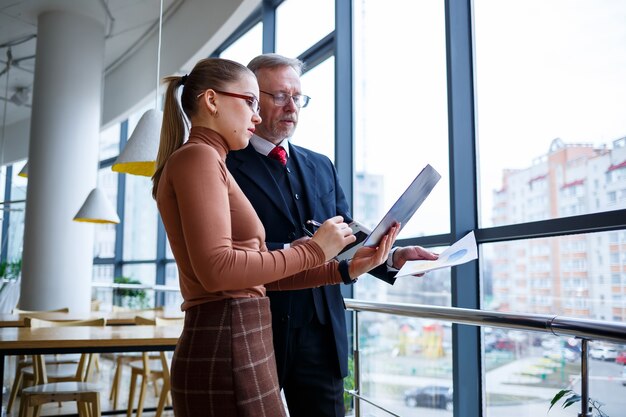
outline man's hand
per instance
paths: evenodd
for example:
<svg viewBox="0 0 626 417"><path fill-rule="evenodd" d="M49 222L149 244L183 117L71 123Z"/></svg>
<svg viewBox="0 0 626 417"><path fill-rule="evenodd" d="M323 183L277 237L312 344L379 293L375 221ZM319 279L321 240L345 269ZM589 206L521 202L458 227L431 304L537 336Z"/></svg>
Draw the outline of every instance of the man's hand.
<svg viewBox="0 0 626 417"><path fill-rule="evenodd" d="M419 246L410 246L398 248L393 254L393 267L396 269L401 269L406 262L410 260L434 260L438 259L438 254L433 253ZM416 274L416 276L422 276L425 274Z"/></svg>

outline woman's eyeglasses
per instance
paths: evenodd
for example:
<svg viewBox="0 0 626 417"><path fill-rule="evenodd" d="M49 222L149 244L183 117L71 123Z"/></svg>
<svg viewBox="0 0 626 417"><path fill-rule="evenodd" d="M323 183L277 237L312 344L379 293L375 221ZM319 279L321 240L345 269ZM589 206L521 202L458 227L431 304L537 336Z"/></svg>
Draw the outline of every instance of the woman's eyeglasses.
<svg viewBox="0 0 626 417"><path fill-rule="evenodd" d="M239 98L245 100L248 105L253 112L258 115L260 111L260 106L259 101L256 97L228 92L212 89L214 91L219 94L225 95L230 97ZM196 99L199 98L205 94L206 90L196 96Z"/></svg>

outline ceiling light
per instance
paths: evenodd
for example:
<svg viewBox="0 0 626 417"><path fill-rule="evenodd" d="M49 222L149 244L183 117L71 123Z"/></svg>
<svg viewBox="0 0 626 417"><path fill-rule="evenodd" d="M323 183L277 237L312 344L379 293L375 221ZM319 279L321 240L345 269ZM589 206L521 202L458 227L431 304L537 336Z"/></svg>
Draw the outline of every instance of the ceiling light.
<svg viewBox="0 0 626 417"><path fill-rule="evenodd" d="M147 111L141 118L138 124L129 138L124 148L112 166L112 170L116 172L147 176L151 177L154 173L156 160L160 138L160 133L162 122L162 113L158 108L159 87L160 83L159 75L160 65L163 10L163 0L160 0L160 7L158 31L158 41L156 71L156 80L155 103L154 109Z"/></svg>
<svg viewBox="0 0 626 417"><path fill-rule="evenodd" d="M23 167L18 174L18 176L25 178L29 177L28 176L28 161Z"/></svg>
<svg viewBox="0 0 626 417"><path fill-rule="evenodd" d="M103 191L98 188L94 188L90 193L80 209L75 216L73 220L79 222L104 223L119 223L120 221L119 217Z"/></svg>

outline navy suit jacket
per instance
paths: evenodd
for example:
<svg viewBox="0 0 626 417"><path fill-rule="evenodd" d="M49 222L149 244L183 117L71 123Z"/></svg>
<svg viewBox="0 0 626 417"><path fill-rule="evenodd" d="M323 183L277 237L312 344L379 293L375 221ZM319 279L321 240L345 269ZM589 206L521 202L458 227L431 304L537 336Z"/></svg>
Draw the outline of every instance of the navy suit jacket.
<svg viewBox="0 0 626 417"><path fill-rule="evenodd" d="M266 234L266 244L269 250L283 249L285 243L290 243L300 234L302 226L297 220L293 219L275 180L262 159L266 157L257 152L251 144L246 149L228 152L226 163L236 181L252 204L265 228ZM321 222L333 216L340 215L347 221L351 220L348 204L338 181L336 170L331 161L325 156L307 149L290 144L290 158L294 158L299 167L303 185L312 218ZM279 379L282 383L283 376L279 371L285 369L284 364L289 333L289 317L294 309L300 307L291 303L291 291L268 291L271 308L275 351L279 372ZM342 378L348 374L347 355L348 346L345 313L345 304L338 285L328 285L323 288L335 341L339 371ZM369 273L392 284L395 280L384 264Z"/></svg>

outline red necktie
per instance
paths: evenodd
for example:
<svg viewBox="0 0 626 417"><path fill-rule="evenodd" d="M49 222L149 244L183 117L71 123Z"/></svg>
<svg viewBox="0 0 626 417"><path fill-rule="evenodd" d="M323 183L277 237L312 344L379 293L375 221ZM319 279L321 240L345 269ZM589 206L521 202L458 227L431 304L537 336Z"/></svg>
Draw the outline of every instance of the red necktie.
<svg viewBox="0 0 626 417"><path fill-rule="evenodd" d="M268 155L269 158L276 160L282 164L284 166L286 165L287 161L287 157L286 150L281 146L275 146L272 150Z"/></svg>

